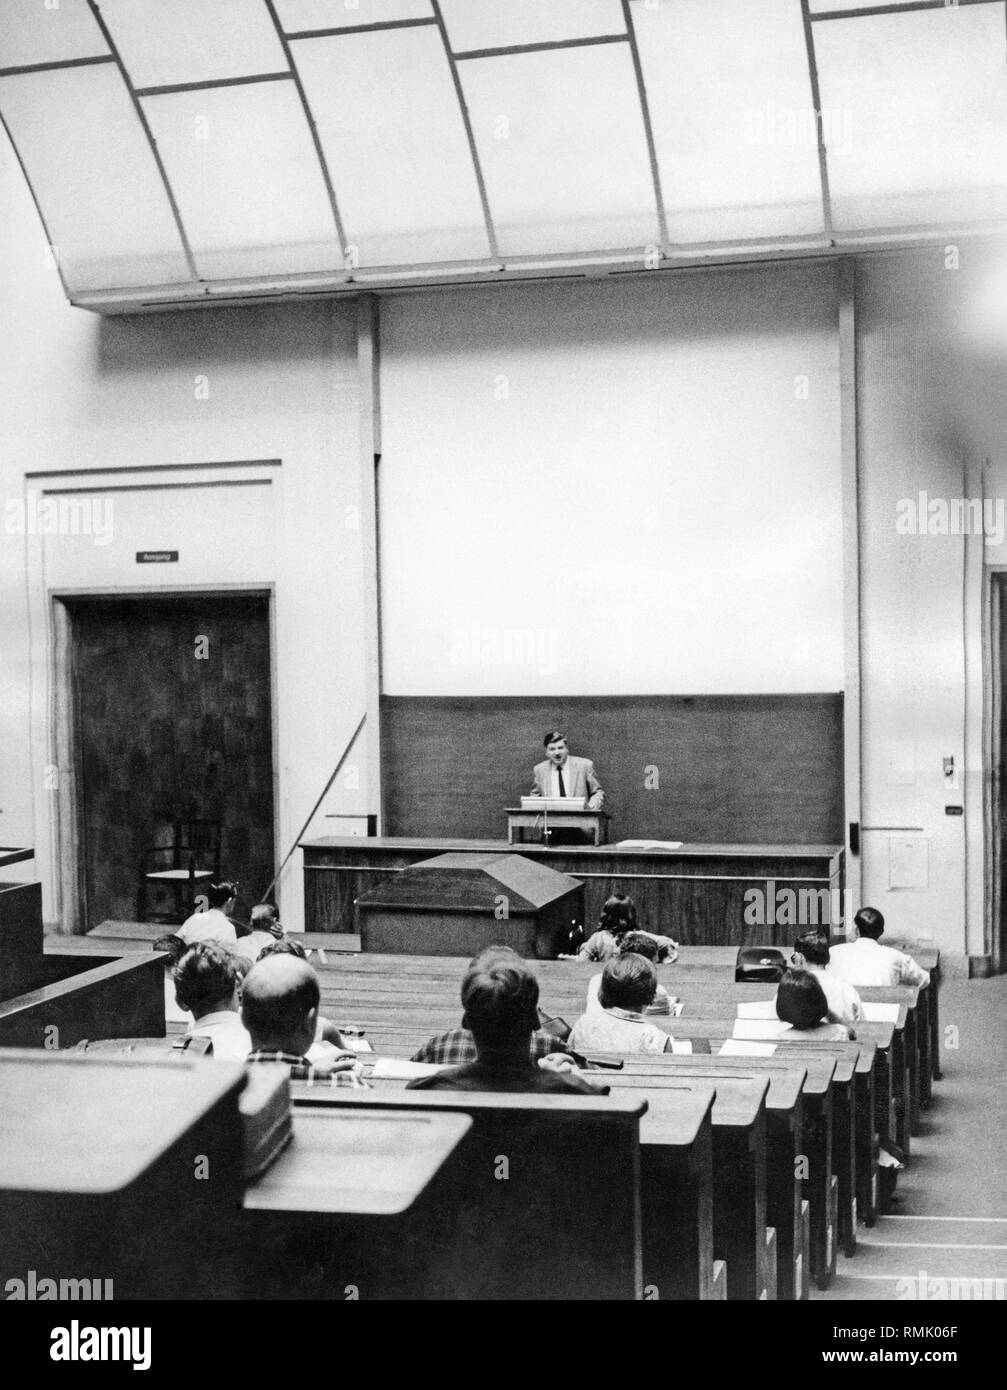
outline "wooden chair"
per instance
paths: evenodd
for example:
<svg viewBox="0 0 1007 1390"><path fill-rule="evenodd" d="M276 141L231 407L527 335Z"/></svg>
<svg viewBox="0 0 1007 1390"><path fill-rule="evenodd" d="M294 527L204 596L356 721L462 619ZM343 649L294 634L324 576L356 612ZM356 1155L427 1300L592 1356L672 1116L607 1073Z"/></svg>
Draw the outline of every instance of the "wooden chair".
<svg viewBox="0 0 1007 1390"><path fill-rule="evenodd" d="M142 921L153 920L173 924L179 923L194 912L199 889L220 878L222 826L219 821L191 819L171 822L167 826L170 836L144 852L141 863L137 904L137 920ZM159 910L149 919L151 895L158 893ZM166 913L163 906L166 901L169 905Z"/></svg>

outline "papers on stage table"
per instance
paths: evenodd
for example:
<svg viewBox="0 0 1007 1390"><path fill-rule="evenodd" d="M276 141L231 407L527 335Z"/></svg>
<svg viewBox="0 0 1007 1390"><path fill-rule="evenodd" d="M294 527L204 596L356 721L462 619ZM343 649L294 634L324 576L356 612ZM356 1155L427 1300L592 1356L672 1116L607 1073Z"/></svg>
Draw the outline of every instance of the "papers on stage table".
<svg viewBox="0 0 1007 1390"><path fill-rule="evenodd" d="M643 840L624 840L619 842L613 847L624 849L644 851L659 850L676 850L683 847L684 842L678 841Z"/></svg>

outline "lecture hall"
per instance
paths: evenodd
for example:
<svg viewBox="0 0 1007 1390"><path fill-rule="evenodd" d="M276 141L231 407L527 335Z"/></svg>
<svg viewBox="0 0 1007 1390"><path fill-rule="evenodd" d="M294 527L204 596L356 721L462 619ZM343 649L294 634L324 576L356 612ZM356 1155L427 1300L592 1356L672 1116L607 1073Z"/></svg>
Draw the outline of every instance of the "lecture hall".
<svg viewBox="0 0 1007 1390"><path fill-rule="evenodd" d="M153 1300L793 1302L883 1304L870 1327L953 1324L958 1306L1007 1300L1007 8L991 0L0 0L0 1288L3 1302L51 1301L60 1318L110 1319L92 1304ZM87 1359L89 1328L73 1323L52 1358Z"/></svg>

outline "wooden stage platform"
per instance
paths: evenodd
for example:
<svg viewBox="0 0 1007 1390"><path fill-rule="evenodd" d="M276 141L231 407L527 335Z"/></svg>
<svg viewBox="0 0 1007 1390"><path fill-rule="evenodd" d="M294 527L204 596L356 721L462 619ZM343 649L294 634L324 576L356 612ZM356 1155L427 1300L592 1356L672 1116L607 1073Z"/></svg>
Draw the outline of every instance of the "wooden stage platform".
<svg viewBox="0 0 1007 1390"><path fill-rule="evenodd" d="M304 861L305 927L310 933L348 933L357 931L353 902L361 894L417 862L446 853L518 853L582 881L585 887L585 931L594 930L604 900L614 892L628 892L636 902L641 924L689 945L737 945L747 942L792 944L799 912L802 925L837 924L844 883L844 849L838 845L687 844L676 850L625 848L615 845L547 848L535 845L509 846L505 840L329 837L302 842Z"/></svg>

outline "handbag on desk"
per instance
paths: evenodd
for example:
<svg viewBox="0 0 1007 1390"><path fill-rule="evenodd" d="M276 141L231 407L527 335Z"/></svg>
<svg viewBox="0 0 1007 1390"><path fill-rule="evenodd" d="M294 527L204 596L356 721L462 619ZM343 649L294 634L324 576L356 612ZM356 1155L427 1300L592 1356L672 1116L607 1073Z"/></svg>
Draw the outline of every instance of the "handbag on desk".
<svg viewBox="0 0 1007 1390"><path fill-rule="evenodd" d="M780 949L769 946L764 947L753 946L749 947L739 947L736 960L735 975L735 982L779 983L787 967L786 957Z"/></svg>

